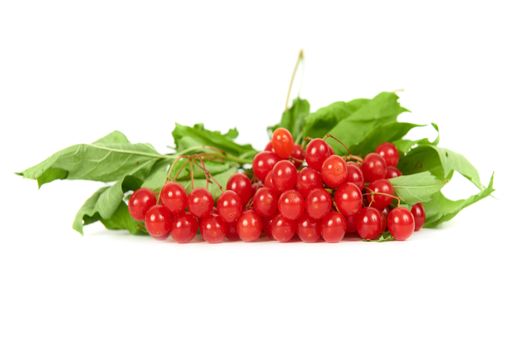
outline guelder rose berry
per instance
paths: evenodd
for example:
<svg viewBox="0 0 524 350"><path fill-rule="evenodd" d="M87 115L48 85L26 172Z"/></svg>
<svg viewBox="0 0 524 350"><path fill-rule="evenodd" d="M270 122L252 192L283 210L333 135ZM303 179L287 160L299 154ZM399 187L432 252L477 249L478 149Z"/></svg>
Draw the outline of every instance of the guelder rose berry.
<svg viewBox="0 0 524 350"><path fill-rule="evenodd" d="M278 128L273 132L272 141L272 145L275 153L281 158L286 159L290 157L292 153L294 144L293 138L291 134L287 129L283 128Z"/></svg>
<svg viewBox="0 0 524 350"><path fill-rule="evenodd" d="M412 213L406 208L403 207L399 207L392 210L388 215L387 221L387 225L388 229L393 237L397 240L403 241L409 238L415 229L415 221Z"/></svg>
<svg viewBox="0 0 524 350"><path fill-rule="evenodd" d="M346 181L348 175L347 172L347 165L345 160L341 157L337 155L331 155L324 161L321 170L321 175L324 182L328 187L335 188L342 184Z"/></svg>
<svg viewBox="0 0 524 350"><path fill-rule="evenodd" d="M155 205L157 200L155 195L150 189L146 188L140 188L133 193L129 199L128 208L130 214L135 220L139 221L143 221L145 217L146 212Z"/></svg>
<svg viewBox="0 0 524 350"><path fill-rule="evenodd" d="M147 231L153 238L160 239L164 239L168 237L172 227L173 220L171 211L163 205L155 205L146 212L145 218L145 226Z"/></svg>

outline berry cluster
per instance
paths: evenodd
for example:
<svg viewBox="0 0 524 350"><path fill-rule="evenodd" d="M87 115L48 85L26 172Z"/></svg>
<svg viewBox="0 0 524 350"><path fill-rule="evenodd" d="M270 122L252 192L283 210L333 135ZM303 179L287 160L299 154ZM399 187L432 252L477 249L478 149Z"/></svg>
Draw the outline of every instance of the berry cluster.
<svg viewBox="0 0 524 350"><path fill-rule="evenodd" d="M363 159L349 154L342 156L334 154L332 147L323 139L318 138L310 140L305 150L293 140L291 133L282 127L274 131L272 138L264 150L254 157L252 167L253 181L244 173L237 173L228 180L227 186L215 203L210 192L204 188L195 188L188 195L183 186L175 182L166 182L157 197L150 189L140 188L131 195L128 206L131 216L138 221L144 221L146 229L153 238L164 239L171 236L176 242L192 242L199 229L203 240L214 243L230 240L256 241L265 233L268 238L287 243L296 237L305 242L340 242L346 235L357 233L363 240L377 240L387 229L395 240L404 240L424 225L425 215L423 204L419 202L410 209L399 206L399 200L389 179L402 174L397 168L400 153L392 143L383 143L377 147L376 152L367 154Z"/></svg>

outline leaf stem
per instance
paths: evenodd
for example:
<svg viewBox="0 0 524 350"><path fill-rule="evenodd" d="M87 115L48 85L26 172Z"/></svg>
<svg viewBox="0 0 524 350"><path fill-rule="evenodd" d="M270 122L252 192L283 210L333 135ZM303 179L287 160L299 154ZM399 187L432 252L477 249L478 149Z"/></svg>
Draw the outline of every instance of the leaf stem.
<svg viewBox="0 0 524 350"><path fill-rule="evenodd" d="M289 83L287 95L285 103L285 106L284 111L287 111L292 88L298 69L303 62L304 57L304 53L302 49L299 52L299 54L292 73L291 79Z"/></svg>

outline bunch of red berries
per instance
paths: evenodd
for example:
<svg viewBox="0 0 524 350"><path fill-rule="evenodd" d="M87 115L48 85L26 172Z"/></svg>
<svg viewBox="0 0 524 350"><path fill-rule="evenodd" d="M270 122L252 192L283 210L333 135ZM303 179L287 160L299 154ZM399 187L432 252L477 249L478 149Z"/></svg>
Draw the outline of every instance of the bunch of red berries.
<svg viewBox="0 0 524 350"><path fill-rule="evenodd" d="M188 242L193 240L199 229L203 240L214 243L230 240L256 241L265 233L269 238L284 242L292 241L296 236L305 242L316 242L322 239L327 242L339 242L348 234L357 233L363 240L377 240L387 229L395 240L405 240L415 231L421 228L426 217L422 203L415 204L411 209L399 206L400 202L389 179L402 174L396 167L399 160L399 152L392 143L384 143L378 146L375 153L367 154L364 159L351 155L341 156L335 155L332 148L325 140L318 138L311 140L304 151L300 145L294 143L291 133L283 128L278 128L265 150L255 155L252 166L254 182L244 172L233 175L227 183L227 188L218 198L215 205L212 195L206 188L195 188L188 195L183 186L175 182L166 182L157 198L151 190L142 188L134 192L129 201L129 212L134 219L145 222L145 228L153 238L165 239L170 235L176 242Z"/></svg>

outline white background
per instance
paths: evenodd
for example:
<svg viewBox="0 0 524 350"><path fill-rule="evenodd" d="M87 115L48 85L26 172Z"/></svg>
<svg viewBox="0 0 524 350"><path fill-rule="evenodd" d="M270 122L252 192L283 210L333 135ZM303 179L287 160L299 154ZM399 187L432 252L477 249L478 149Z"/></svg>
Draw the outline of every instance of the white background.
<svg viewBox="0 0 524 350"><path fill-rule="evenodd" d="M245 1L123 2L105 1L2 1L0 7L0 88L2 216L0 235L0 349L159 349L380 348L397 349L488 348L523 349L523 299L522 176L522 98L524 80L522 42L524 27L518 1L428 2L415 1L321 2L314 4L306 1L250 4ZM313 110L330 102L401 89L401 102L414 112L407 118L419 122L438 121L442 131L442 145L466 154L479 170L484 181L496 170L496 196L469 208L440 230L423 230L407 242L319 244L238 243L177 245L91 227L83 238L70 228L76 210L98 185L80 182L55 182L38 191L35 183L13 175L69 144L92 141L117 128L126 133L133 142L149 142L166 151L174 123L204 122L211 129L239 128L241 140L262 148L266 141L265 127L277 121L283 108L290 73L299 49L304 47L306 56L301 96L311 99ZM453 196L463 195L470 188L457 185L447 191Z"/></svg>

